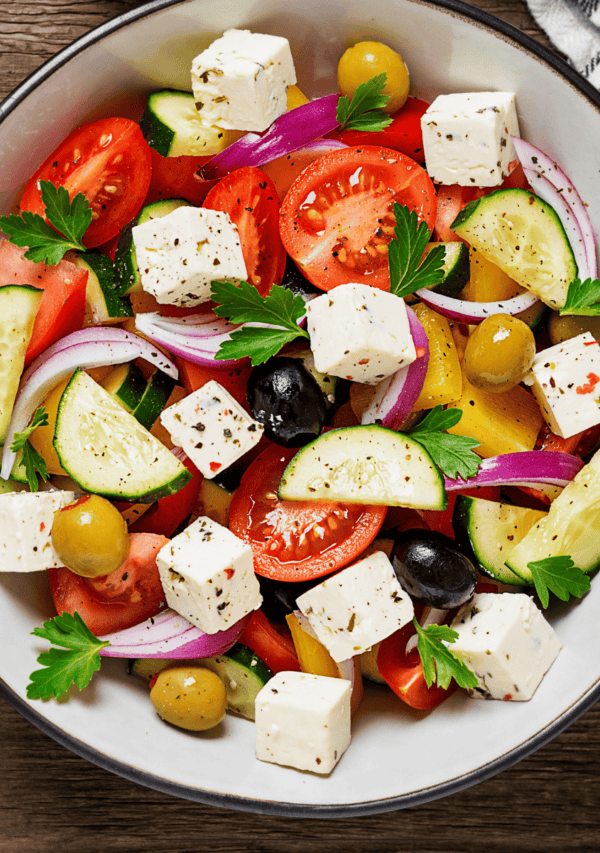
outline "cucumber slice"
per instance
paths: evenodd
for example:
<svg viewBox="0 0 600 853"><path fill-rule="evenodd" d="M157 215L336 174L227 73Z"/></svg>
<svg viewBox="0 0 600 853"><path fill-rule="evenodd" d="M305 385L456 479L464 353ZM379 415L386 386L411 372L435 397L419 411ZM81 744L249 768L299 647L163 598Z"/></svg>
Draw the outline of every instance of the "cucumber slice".
<svg viewBox="0 0 600 853"><path fill-rule="evenodd" d="M441 510L447 508L447 496L442 475L425 449L411 437L377 425L365 425L329 431L307 445L294 456L284 472L279 491L279 498L286 500L323 500Z"/></svg>
<svg viewBox="0 0 600 853"><path fill-rule="evenodd" d="M129 298L118 294L115 288L115 277L114 264L108 256L96 251L88 251L83 255L79 255L75 261L76 267L88 271L88 279L86 287L86 314L93 325L117 323L124 318L133 316L133 311Z"/></svg>
<svg viewBox="0 0 600 853"><path fill-rule="evenodd" d="M4 480L0 479L0 494L4 494L18 492L29 491L28 487L23 483L12 479Z"/></svg>
<svg viewBox="0 0 600 853"><path fill-rule="evenodd" d="M453 524L458 544L465 549L474 560L482 574L508 584L525 586L527 582L508 568L505 563L509 554L536 522L545 516L545 512L459 494L456 501L453 516Z"/></svg>
<svg viewBox="0 0 600 853"><path fill-rule="evenodd" d="M209 479L203 478L200 487L198 502L201 508L201 514L207 516L224 527L228 526L229 513L231 504L233 498L234 490L229 490L219 483Z"/></svg>
<svg viewBox="0 0 600 853"><path fill-rule="evenodd" d="M446 296L455 297L463 290L470 278L470 262L468 245L461 242L431 242L427 244L426 250L428 254L434 247L441 246L445 248L445 254L443 268L443 279L437 284L431 285L426 288ZM405 298L409 305L418 301L418 297L412 294Z"/></svg>
<svg viewBox="0 0 600 853"><path fill-rule="evenodd" d="M253 651L239 642L227 652L218 657L201 659L198 663L215 672L222 680L226 689L229 710L249 720L255 721L255 697L264 686L273 676L273 672Z"/></svg>
<svg viewBox="0 0 600 853"><path fill-rule="evenodd" d="M170 377L158 369L150 378L142 396L138 404L134 409L132 413L138 422L147 429L150 430L165 407L175 385L175 380Z"/></svg>
<svg viewBox="0 0 600 853"><path fill-rule="evenodd" d="M84 490L118 500L138 501L148 503L178 491L192 478L184 465L146 430L103 388L82 371L77 370L64 391L59 405L53 442L63 468Z"/></svg>
<svg viewBox="0 0 600 853"><path fill-rule="evenodd" d="M204 126L201 122L193 94L175 90L164 90L151 94L140 122L140 127L148 144L164 157L195 156L213 156L221 152L239 136L238 132L225 130L217 127Z"/></svg>
<svg viewBox="0 0 600 853"><path fill-rule="evenodd" d="M43 290L27 285L6 285L0 287L0 436L0 444L4 442L8 429L23 367L27 349L32 333L35 319L43 293Z"/></svg>
<svg viewBox="0 0 600 853"><path fill-rule="evenodd" d="M145 681L150 682L153 677L175 661L169 659L147 658L140 658L138 659L129 659L127 666L127 673L135 676Z"/></svg>
<svg viewBox="0 0 600 853"><path fill-rule="evenodd" d="M182 206L191 206L185 199L170 199L157 201L143 207L139 214L124 228L119 239L115 253L114 268L114 284L117 294L121 297L142 291L141 280L137 264L137 259L132 234L133 227L149 220L163 217Z"/></svg>
<svg viewBox="0 0 600 853"><path fill-rule="evenodd" d="M518 283L531 291L550 307L559 308L564 305L569 285L577 277L577 267L572 249L562 223L553 208L533 193L520 189L497 190L484 197L467 204L452 223L451 228Z"/></svg>
<svg viewBox="0 0 600 853"><path fill-rule="evenodd" d="M107 377L99 384L120 403L126 411L131 412L139 405L146 388L146 380L140 368L133 362L131 362L116 366Z"/></svg>
<svg viewBox="0 0 600 853"><path fill-rule="evenodd" d="M549 557L563 555L571 557L575 565L588 574L600 567L600 478L600 452L599 450L551 504L548 514L534 525L510 554L506 562L510 569L529 583L533 582L531 571L527 563Z"/></svg>

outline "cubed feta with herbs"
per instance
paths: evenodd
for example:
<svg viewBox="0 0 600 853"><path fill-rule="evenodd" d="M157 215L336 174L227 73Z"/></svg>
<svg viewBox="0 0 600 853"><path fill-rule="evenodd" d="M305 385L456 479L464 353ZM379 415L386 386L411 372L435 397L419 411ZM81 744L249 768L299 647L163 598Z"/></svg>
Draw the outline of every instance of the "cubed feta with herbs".
<svg viewBox="0 0 600 853"><path fill-rule="evenodd" d="M169 433L174 444L182 448L205 478L212 479L242 456L259 442L263 433L263 425L252 419L240 405L218 382L211 380L191 394L164 410L159 417Z"/></svg>
<svg viewBox="0 0 600 853"><path fill-rule="evenodd" d="M500 594L489 593L475 595L472 600L461 608L450 626L458 635L457 640L449 646L452 652L475 672L479 686L469 691L472 697L520 701L530 699L561 649L561 641L529 595L506 593Z"/></svg>
<svg viewBox="0 0 600 853"><path fill-rule="evenodd" d="M244 543L231 532L208 517L202 516L160 549L156 561L168 606L210 635L232 626L247 614L260 607L262 600L259 584L253 569L253 559L251 547Z"/></svg>
<svg viewBox="0 0 600 853"><path fill-rule="evenodd" d="M351 741L350 717L351 682L347 680L297 672L279 672L260 690L255 700L256 722L256 757L260 760L326 775L331 772L347 748Z"/></svg>
<svg viewBox="0 0 600 853"><path fill-rule="evenodd" d="M187 307L199 305L210 299L212 280L225 280L237 283L246 279L246 268L237 227L233 223L228 213L204 208L182 206L163 217L152 219L133 227L132 234L143 289L154 296L159 303Z"/></svg>
<svg viewBox="0 0 600 853"><path fill-rule="evenodd" d="M268 128L276 118L287 110L287 87L296 83L296 76L289 43L285 38L257 33L246 30L230 29L193 60L191 74L193 91L200 120L205 125L231 129L261 132Z"/></svg>
<svg viewBox="0 0 600 853"><path fill-rule="evenodd" d="M307 304L307 323L316 368L320 372L366 384L375 384L413 362L417 357L410 329L404 300L390 293L359 283L351 283L339 286Z"/></svg>
<svg viewBox="0 0 600 853"><path fill-rule="evenodd" d="M43 492L20 492L0 494L0 571L11 572L34 572L64 566L52 544L51 531L55 512L76 498L73 491L45 491Z"/></svg>
<svg viewBox="0 0 600 853"><path fill-rule="evenodd" d="M385 553L379 551L339 572L298 597L297 606L307 618L318 639L327 649L336 662L343 661L363 652L401 628L413 618L414 610L411 599L401 586Z"/></svg>
<svg viewBox="0 0 600 853"><path fill-rule="evenodd" d="M510 136L519 136L519 127L515 104L515 95L511 92L478 92L474 93L457 93L438 96L422 116L421 121L426 168L432 180L440 184L484 187L500 185L516 164L517 158Z"/></svg>
<svg viewBox="0 0 600 853"><path fill-rule="evenodd" d="M600 423L600 344L589 331L578 336L543 350L536 355L530 371L524 381L530 385L548 425L554 433L564 438L568 438Z"/></svg>

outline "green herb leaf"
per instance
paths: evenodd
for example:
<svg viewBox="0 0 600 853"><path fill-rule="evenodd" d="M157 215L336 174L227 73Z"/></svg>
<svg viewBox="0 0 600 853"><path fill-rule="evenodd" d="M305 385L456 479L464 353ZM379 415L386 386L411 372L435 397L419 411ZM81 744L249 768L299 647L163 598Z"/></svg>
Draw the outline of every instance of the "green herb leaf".
<svg viewBox="0 0 600 853"><path fill-rule="evenodd" d="M396 222L395 227L395 236L388 245L388 258L390 274L390 292L402 298L421 288L433 286L443 280L443 269L445 258L445 250L443 246L436 246L423 256L432 233L426 223L419 220L416 212L403 205L394 202L393 209Z"/></svg>
<svg viewBox="0 0 600 853"><path fill-rule="evenodd" d="M36 411L29 426L21 433L15 433L10 449L12 451L16 453L24 447L34 430L39 426L48 426L48 415L43 406L39 406Z"/></svg>
<svg viewBox="0 0 600 853"><path fill-rule="evenodd" d="M554 556L527 563L528 567L532 572L535 589L544 608L549 605L549 592L553 593L563 601L567 601L571 595L580 597L590 589L590 579L588 575L575 565L570 556Z"/></svg>
<svg viewBox="0 0 600 853"><path fill-rule="evenodd" d="M21 247L29 247L25 255L28 260L54 265L59 264L67 251L74 249L85 251L82 239L92 220L92 211L83 193L78 193L71 203L68 191L62 186L57 186L47 181L39 181L47 221L40 215L24 210L20 215L12 214L0 217L0 227L14 244Z"/></svg>
<svg viewBox="0 0 600 853"><path fill-rule="evenodd" d="M417 648L421 658L425 680L428 687L435 683L443 689L447 689L453 677L459 686L465 688L475 688L478 684L478 679L469 667L447 648L442 641L454 643L458 637L458 633L447 626L433 624L423 629L415 618L414 623L417 629L418 641Z"/></svg>
<svg viewBox="0 0 600 853"><path fill-rule="evenodd" d="M340 124L340 130L349 129L373 132L381 131L392 123L392 118L384 113L382 109L388 102L389 96L382 94L387 81L387 74L383 72L358 86L350 102L346 95L339 98L337 109L337 119Z"/></svg>
<svg viewBox="0 0 600 853"><path fill-rule="evenodd" d="M50 698L61 698L73 683L81 690L88 684L94 674L100 667L101 660L99 654L100 650L110 645L109 641L101 641L92 634L85 624L78 612L72 615L65 613L43 623L43 628L35 628L31 635L48 640L53 646L37 658L37 662L44 668L32 672L26 691L28 698L46 700Z"/></svg>
<svg viewBox="0 0 600 853"><path fill-rule="evenodd" d="M22 452L19 462L25 469L25 473L31 492L38 491L38 473L45 482L48 478L46 462L30 443L29 439L34 430L39 426L48 426L48 415L42 405L37 409L29 426L22 433L15 433L10 449L16 453Z"/></svg>
<svg viewBox="0 0 600 853"><path fill-rule="evenodd" d="M560 310L560 315L569 315L596 316L600 315L600 280L588 278L583 282L577 277L569 286L565 305Z"/></svg>
<svg viewBox="0 0 600 853"><path fill-rule="evenodd" d="M466 436L449 434L445 431L459 422L463 413L458 409L445 409L440 405L436 405L423 420L409 431L409 435L421 444L430 454L434 462L446 476L454 479L458 476L464 479L475 476L481 464L481 459L472 450L480 444L476 439Z"/></svg>
<svg viewBox="0 0 600 853"><path fill-rule="evenodd" d="M266 297L262 297L252 285L243 280L239 285L224 281L214 281L212 285L211 297L215 303L214 311L220 317L226 317L233 323L252 323L269 324L265 326L246 326L231 333L230 340L222 344L216 355L216 359L221 360L235 358L250 357L252 365L261 364L278 353L285 344L299 337L309 338L308 332L297 325L306 312L306 307L302 297L281 286L274 285Z"/></svg>

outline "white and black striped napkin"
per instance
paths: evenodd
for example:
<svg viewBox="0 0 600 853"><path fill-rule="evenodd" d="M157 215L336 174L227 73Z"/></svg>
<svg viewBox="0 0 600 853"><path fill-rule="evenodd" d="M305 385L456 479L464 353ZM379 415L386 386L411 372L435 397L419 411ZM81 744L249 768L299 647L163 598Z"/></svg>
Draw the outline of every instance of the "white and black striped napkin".
<svg viewBox="0 0 600 853"><path fill-rule="evenodd" d="M600 0L527 0L529 8L538 25L544 30L556 48L566 55L574 66L591 84L600 90Z"/></svg>

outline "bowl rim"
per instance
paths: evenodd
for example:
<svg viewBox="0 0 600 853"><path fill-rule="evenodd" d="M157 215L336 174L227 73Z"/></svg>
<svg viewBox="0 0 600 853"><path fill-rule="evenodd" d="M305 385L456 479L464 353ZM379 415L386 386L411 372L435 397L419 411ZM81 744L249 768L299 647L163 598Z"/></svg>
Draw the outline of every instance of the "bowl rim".
<svg viewBox="0 0 600 853"><path fill-rule="evenodd" d="M254 813L287 817L334 818L371 815L419 805L453 794L484 781L525 758L549 742L573 723L600 698L600 679L582 696L545 727L530 738L496 759L469 772L428 788L388 798L345 804L304 804L250 798L183 785L140 770L91 747L48 720L18 695L0 677L0 695L19 713L42 732L77 755L110 772L136 783L172 796L218 807ZM438 7L462 17L504 37L550 66L600 110L600 92L561 57L514 26L479 8L458 0L407 0L418 5ZM0 124L36 87L89 46L129 24L169 7L186 4L189 0L151 0L97 26L57 53L25 78L0 104Z"/></svg>

